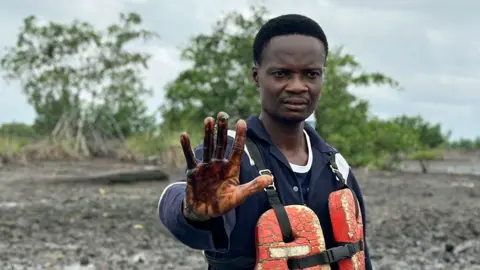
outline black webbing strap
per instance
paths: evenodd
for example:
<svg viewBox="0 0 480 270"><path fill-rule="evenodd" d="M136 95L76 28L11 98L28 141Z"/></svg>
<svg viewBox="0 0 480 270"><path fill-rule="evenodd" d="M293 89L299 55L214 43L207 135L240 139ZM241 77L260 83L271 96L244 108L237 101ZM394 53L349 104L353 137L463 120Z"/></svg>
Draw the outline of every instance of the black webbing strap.
<svg viewBox="0 0 480 270"><path fill-rule="evenodd" d="M302 258L292 258L288 259L287 263L289 269L303 269L312 267L317 265L321 265L330 264L348 258L350 258L357 253L363 250L363 241L361 240L355 243L344 243L340 246L332 248L317 254L312 255Z"/></svg>
<svg viewBox="0 0 480 270"><path fill-rule="evenodd" d="M342 188L346 188L350 189L354 197L355 202L355 206L356 218L358 218L360 209L359 204L359 202L356 194L347 184L347 180L344 178L339 169L335 159L335 153L331 152L328 155L329 166L332 171L338 179L342 185Z"/></svg>
<svg viewBox="0 0 480 270"><path fill-rule="evenodd" d="M330 165L329 166L342 185L344 187L348 187L347 183L347 179L344 178L339 169L335 159L335 153L331 152L329 153L328 154L328 160Z"/></svg>
<svg viewBox="0 0 480 270"><path fill-rule="evenodd" d="M211 257L205 254L206 259L210 267L216 270L230 270L232 269L239 270L241 269L250 270L254 268L256 264L256 258L242 256L231 259L219 258L221 259Z"/></svg>
<svg viewBox="0 0 480 270"><path fill-rule="evenodd" d="M269 204L274 211L278 221L282 234L283 240L286 244L293 241L292 229L286 210L281 202L275 187L274 183L265 189L268 199ZM266 168L264 161L261 154L259 150L259 146L251 139L247 135L246 141L246 145L250 155L251 159L255 162L255 166L260 175L270 175L273 177L271 171Z"/></svg>

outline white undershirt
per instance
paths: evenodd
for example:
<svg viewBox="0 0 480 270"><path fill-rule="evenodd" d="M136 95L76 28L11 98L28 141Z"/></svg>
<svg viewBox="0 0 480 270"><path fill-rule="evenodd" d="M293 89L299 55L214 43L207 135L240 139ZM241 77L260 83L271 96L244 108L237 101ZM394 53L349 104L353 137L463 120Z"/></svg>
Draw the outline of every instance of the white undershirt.
<svg viewBox="0 0 480 270"><path fill-rule="evenodd" d="M312 151L310 138L307 132L304 130L305 137L307 142L308 154L308 160L306 165L298 165L290 163L290 165L293 171L297 173L306 173L310 170L312 165L313 157Z"/></svg>

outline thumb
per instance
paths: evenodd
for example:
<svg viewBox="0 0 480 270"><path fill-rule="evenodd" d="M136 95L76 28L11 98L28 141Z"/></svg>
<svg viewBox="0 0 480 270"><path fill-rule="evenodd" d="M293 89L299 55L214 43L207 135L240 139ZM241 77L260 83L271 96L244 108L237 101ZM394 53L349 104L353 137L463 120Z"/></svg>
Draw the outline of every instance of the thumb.
<svg viewBox="0 0 480 270"><path fill-rule="evenodd" d="M262 175L247 183L237 186L236 193L236 199L237 197L240 202L242 202L248 197L261 191L265 188L272 184L273 184L273 177L268 175Z"/></svg>

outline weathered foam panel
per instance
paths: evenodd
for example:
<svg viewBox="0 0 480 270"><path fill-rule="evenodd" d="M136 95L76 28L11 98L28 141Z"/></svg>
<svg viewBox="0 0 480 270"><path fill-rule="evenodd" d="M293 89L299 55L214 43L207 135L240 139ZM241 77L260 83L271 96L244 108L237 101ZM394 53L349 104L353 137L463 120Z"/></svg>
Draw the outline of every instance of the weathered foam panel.
<svg viewBox="0 0 480 270"><path fill-rule="evenodd" d="M351 243L355 243L364 238L363 231L363 225L361 212L358 213L358 218L356 218L355 199L351 190L349 189L343 189L338 191L334 192L329 195L329 211L333 229L334 237L337 242ZM344 259L338 262L339 269L344 270L365 270L365 256L364 251L360 251L353 256L352 258Z"/></svg>
<svg viewBox="0 0 480 270"><path fill-rule="evenodd" d="M323 232L318 218L314 212L308 207L299 205L291 205L285 207L290 220L293 232L294 241L290 243L284 243L283 241L280 227L274 211L270 209L262 215L257 223L256 231L257 251L257 259L256 270L288 270L287 262L288 258L300 258L319 253L326 249ZM320 265L306 268L308 270L330 270L330 265Z"/></svg>

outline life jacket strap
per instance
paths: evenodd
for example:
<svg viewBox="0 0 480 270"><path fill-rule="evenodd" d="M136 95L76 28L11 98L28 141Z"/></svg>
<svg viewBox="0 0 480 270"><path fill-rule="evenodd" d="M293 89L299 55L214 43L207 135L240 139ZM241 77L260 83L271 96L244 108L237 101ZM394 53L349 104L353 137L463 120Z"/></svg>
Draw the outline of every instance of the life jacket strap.
<svg viewBox="0 0 480 270"><path fill-rule="evenodd" d="M352 191L355 201L356 214L356 218L358 218L360 212L360 208L359 201L356 194L353 189L350 188L347 184L347 179L344 178L340 171L338 166L336 162L335 153L333 152L329 152L328 155L329 166L331 170L335 176L341 184L342 188L348 188Z"/></svg>
<svg viewBox="0 0 480 270"><path fill-rule="evenodd" d="M303 269L312 267L318 265L330 264L345 259L350 258L357 253L363 250L363 241L361 240L355 243L344 243L340 246L335 247L324 251L320 253L301 258L291 258L287 261L289 269Z"/></svg>
<svg viewBox="0 0 480 270"><path fill-rule="evenodd" d="M295 241L292 233L292 227L287 213L280 199L278 194L274 183L265 189L270 207L273 209L277 218L281 231L284 243L288 243ZM273 177L273 175L270 170L266 168L265 163L259 150L259 146L251 138L247 136L246 141L246 145L249 150L250 156L255 163L254 167L255 167L260 175L269 175Z"/></svg>

